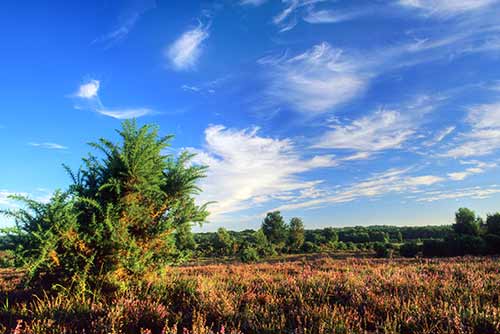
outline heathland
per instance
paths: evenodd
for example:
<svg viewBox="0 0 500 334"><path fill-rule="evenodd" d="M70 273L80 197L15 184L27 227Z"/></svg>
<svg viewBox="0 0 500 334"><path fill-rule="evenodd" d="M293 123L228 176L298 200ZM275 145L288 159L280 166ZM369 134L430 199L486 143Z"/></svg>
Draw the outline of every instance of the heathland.
<svg viewBox="0 0 500 334"><path fill-rule="evenodd" d="M260 229L235 232L221 229L213 233L191 233L192 225L204 223L209 215L210 203L199 204L195 198L201 191L198 181L205 176L206 167L192 163L193 154L187 152L166 154L172 136L159 137L157 127L149 125L140 127L133 121L126 121L118 132L119 142L102 139L90 145L99 152L84 158L80 169L76 171L66 166L71 182L68 188L55 192L47 203L19 196L20 208L1 212L15 221L15 226L1 231L0 328L4 333L181 333L185 334L234 333L254 334L363 333L500 333L500 327L500 240L500 213L492 213L483 218L466 208L460 208L455 214L455 224L447 226L400 227L388 226L352 227L305 230L303 221L296 216L287 223L279 211L269 212L264 218Z"/></svg>

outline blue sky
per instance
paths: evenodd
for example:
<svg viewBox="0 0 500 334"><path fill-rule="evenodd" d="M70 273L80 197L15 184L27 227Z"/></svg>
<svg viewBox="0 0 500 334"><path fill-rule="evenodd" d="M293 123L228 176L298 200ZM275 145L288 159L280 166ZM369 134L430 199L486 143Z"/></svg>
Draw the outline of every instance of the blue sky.
<svg viewBox="0 0 500 334"><path fill-rule="evenodd" d="M212 201L210 222L202 229L211 231L221 226L233 229L257 228L266 212L278 208L286 217L301 216L307 227L383 224L413 225L450 223L457 207L468 206L483 214L499 210L500 94L500 0L402 0L382 1L307 0L147 1L59 1L22 3L5 0L0 16L1 73L0 126L1 163L0 168L0 207L11 208L17 205L6 197L10 194L21 193L45 201L55 189L68 187L69 179L60 164L64 163L76 169L89 148L85 144L100 137L117 138L114 131L123 119L136 117L140 123L158 123L163 134L174 134L172 153L187 149L197 153L196 162L210 165L208 176L201 185L205 190L198 201ZM4 227L12 222L0 220Z"/></svg>

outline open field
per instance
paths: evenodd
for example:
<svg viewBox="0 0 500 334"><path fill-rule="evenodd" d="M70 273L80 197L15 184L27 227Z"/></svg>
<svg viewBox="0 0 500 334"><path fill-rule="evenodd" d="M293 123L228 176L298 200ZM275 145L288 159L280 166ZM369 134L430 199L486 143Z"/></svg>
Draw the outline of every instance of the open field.
<svg viewBox="0 0 500 334"><path fill-rule="evenodd" d="M500 333L500 260L496 258L459 258L430 260L416 259L333 259L326 256L302 261L297 258L279 263L205 265L170 268L161 276L146 277L144 286L129 287L123 292L79 291L78 287L63 289L56 294L21 290L14 287L17 276L11 272L2 272L1 324L4 331L15 333L150 333L208 333L212 332L229 333L418 333Z"/></svg>

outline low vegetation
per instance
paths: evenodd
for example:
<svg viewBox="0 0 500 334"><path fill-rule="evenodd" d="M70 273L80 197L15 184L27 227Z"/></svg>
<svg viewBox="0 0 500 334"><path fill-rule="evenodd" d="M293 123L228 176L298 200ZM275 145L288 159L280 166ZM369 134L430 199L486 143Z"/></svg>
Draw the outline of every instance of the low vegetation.
<svg viewBox="0 0 500 334"><path fill-rule="evenodd" d="M110 294L95 290L92 294L82 294L66 289L32 298L28 297L26 291L17 291L4 286L3 297L4 306L1 312L0 322L5 330L19 334L24 333L238 333L256 334L271 333L425 333L431 334L474 333L498 333L500 329L500 261L492 258L428 259L336 259L322 257L279 263L212 265L170 268L160 275L147 277L142 284Z"/></svg>

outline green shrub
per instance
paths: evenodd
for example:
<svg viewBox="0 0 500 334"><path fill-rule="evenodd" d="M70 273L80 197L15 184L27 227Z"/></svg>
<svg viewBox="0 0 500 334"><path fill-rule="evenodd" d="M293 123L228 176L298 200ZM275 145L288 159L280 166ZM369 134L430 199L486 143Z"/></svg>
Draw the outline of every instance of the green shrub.
<svg viewBox="0 0 500 334"><path fill-rule="evenodd" d="M172 136L159 137L157 128L152 126L137 127L135 121L124 121L122 130L117 131L122 141L116 144L104 139L90 145L100 151L102 158L90 155L83 160L83 166L76 173L66 168L73 181L68 190L56 192L48 203L41 203L22 197L15 197L26 205L23 209L4 212L15 220L19 230L15 236L17 245L22 248L16 253L21 257L32 279L43 277L45 282L99 282L103 279L110 282L122 282L129 277L142 278L146 273L183 258L182 252L176 248L175 230L192 222L203 222L208 214L205 206L196 206L193 196L201 190L195 184L205 174L205 167L189 164L193 155L185 152L176 157L164 154Z"/></svg>
<svg viewBox="0 0 500 334"><path fill-rule="evenodd" d="M240 253L240 260L245 263L250 263L258 261L260 258L258 252L255 248L251 247L245 247Z"/></svg>
<svg viewBox="0 0 500 334"><path fill-rule="evenodd" d="M407 242L401 245L400 249L399 250L401 256L406 257L415 257L420 251L420 247L417 242L413 241L411 242Z"/></svg>

